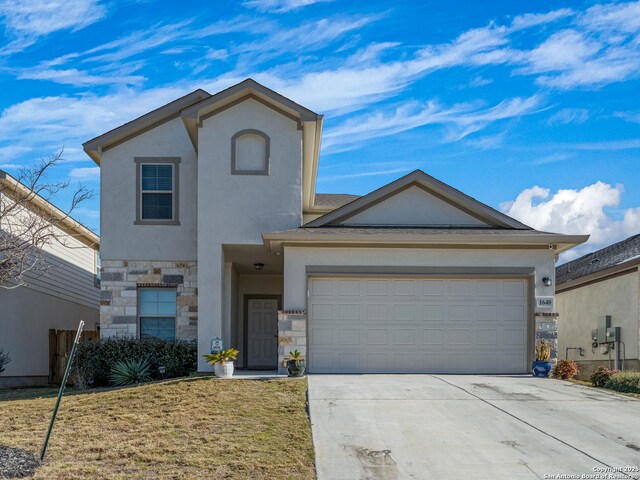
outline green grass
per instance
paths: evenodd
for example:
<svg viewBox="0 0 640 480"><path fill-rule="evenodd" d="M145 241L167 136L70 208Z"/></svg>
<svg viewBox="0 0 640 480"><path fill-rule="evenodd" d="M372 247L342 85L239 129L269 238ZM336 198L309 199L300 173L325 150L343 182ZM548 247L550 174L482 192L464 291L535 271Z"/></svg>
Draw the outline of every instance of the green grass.
<svg viewBox="0 0 640 480"><path fill-rule="evenodd" d="M306 411L306 380L216 380L205 377L158 382L136 387L98 390L87 393L71 393L63 399L44 465L38 469L34 479L146 479L150 478L167 479L197 478L218 479L315 479L315 469L310 427ZM57 391L52 388L31 388L0 391L0 443L37 452L45 435Z"/></svg>

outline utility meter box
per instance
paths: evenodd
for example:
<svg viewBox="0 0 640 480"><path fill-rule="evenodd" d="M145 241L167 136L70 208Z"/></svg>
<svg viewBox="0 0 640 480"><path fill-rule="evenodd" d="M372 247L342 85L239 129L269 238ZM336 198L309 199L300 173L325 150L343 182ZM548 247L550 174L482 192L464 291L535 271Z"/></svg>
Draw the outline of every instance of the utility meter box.
<svg viewBox="0 0 640 480"><path fill-rule="evenodd" d="M611 318L610 314L605 316L601 316L597 319L596 340L599 344L613 342L614 340L613 336L610 332L612 331L611 326Z"/></svg>

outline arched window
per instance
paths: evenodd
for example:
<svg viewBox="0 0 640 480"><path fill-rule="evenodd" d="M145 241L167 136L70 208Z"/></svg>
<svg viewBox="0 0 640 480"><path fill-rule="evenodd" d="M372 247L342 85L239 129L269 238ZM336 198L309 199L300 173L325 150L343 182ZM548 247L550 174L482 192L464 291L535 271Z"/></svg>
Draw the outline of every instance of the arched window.
<svg viewBox="0 0 640 480"><path fill-rule="evenodd" d="M269 175L270 138L264 133L258 130L248 129L236 133L232 136L231 143L231 173L235 175Z"/></svg>

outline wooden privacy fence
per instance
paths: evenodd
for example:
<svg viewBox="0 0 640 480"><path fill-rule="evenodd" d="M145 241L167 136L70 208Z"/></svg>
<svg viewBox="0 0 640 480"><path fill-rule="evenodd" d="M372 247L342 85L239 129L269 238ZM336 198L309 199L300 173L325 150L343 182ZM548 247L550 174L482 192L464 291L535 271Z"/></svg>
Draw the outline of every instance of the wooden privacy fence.
<svg viewBox="0 0 640 480"><path fill-rule="evenodd" d="M53 384L59 384L62 382L68 359L76 334L76 330L61 330L49 329L49 382ZM92 340L99 339L99 331L83 331L81 337L82 340L88 339Z"/></svg>

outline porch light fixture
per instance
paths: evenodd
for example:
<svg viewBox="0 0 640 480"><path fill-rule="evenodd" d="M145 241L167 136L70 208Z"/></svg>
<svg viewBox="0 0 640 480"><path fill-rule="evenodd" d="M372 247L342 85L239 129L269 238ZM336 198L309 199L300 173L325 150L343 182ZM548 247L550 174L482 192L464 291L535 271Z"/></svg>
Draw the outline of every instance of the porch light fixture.
<svg viewBox="0 0 640 480"><path fill-rule="evenodd" d="M254 263L254 268L258 271L259 271L263 270L264 266L264 264L262 263Z"/></svg>
<svg viewBox="0 0 640 480"><path fill-rule="evenodd" d="M548 287L552 286L552 281L550 277L543 277L542 282L544 286Z"/></svg>

